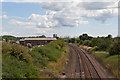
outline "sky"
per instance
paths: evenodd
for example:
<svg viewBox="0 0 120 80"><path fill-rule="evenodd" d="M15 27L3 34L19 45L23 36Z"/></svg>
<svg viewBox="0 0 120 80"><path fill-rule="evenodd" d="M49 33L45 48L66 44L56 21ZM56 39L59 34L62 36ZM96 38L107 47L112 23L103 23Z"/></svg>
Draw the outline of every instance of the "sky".
<svg viewBox="0 0 120 80"><path fill-rule="evenodd" d="M0 11L0 15L1 13L0 18L2 21L2 30L1 35L5 35L22 36L36 36L45 35L52 38L53 34L57 34L60 37L68 37L66 36L73 37L77 37L82 34L85 33L89 34L91 36L106 36L109 34L113 35L115 38L118 34L118 2L74 2L32 2L34 1L29 2L22 0L24 2L20 2L17 0L12 1L14 2L10 2L10 0L7 0L2 2L2 11Z"/></svg>

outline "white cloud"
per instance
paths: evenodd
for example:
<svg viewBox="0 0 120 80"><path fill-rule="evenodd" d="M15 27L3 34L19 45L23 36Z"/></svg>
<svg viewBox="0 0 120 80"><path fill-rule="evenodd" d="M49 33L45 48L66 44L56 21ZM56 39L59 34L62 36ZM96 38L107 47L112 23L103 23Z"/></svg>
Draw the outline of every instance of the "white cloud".
<svg viewBox="0 0 120 80"><path fill-rule="evenodd" d="M115 2L120 0L2 0L0 1L9 2L73 2L71 1L78 2Z"/></svg>
<svg viewBox="0 0 120 80"><path fill-rule="evenodd" d="M69 15L64 12L64 13L61 11L56 11L58 12L54 11L49 11L51 10L47 11L47 14L46 15L32 14L31 17L30 15L28 19L32 22L35 22L36 23L38 28L44 28L59 27L74 27L79 25L80 24L87 24L88 22L89 21L84 21L80 19L82 18L74 15Z"/></svg>
<svg viewBox="0 0 120 80"><path fill-rule="evenodd" d="M3 2L5 0L0 0L0 2Z"/></svg>
<svg viewBox="0 0 120 80"><path fill-rule="evenodd" d="M0 19L7 19L9 17L6 15L2 15L1 17L0 15Z"/></svg>
<svg viewBox="0 0 120 80"><path fill-rule="evenodd" d="M28 21L29 19L32 23L33 22L37 24L36 26L42 28L40 27L45 28L47 28L54 27L56 23L56 21L53 22L53 16L50 12L50 15L46 15L32 14L32 15L28 17Z"/></svg>
<svg viewBox="0 0 120 80"><path fill-rule="evenodd" d="M107 20L109 18L111 18L117 16L118 12L117 10L118 4L117 2L84 2L78 3L80 2L76 3L78 2L63 2L65 3L61 2L62 3L58 2L60 3L57 2L51 3L47 3L43 2L45 3L41 3L41 7L44 9L54 11L56 12L55 16L52 16L59 20L60 23L64 25L67 25L67 23L70 25L67 26L69 26L74 25L69 23L73 23L75 24L76 21L74 20L77 20L77 23L79 19L82 18L82 19L85 18L89 18L102 21L103 22ZM70 20L72 19L73 21Z"/></svg>
<svg viewBox="0 0 120 80"><path fill-rule="evenodd" d="M76 27L80 25L81 24L88 24L89 22L83 19L85 18L94 19L100 21L104 23L108 18L111 18L117 16L118 11L117 10L117 3L110 2L104 3L94 3L96 2L90 3L91 2L87 3L71 2L64 2L60 3L60 2L47 3L43 2L45 3L41 3L41 7L44 9L46 9L46 14L44 15L36 14L32 14L27 18L27 22L25 22L17 20L10 20L9 23L10 24L26 27L24 28L34 28L36 29L38 33L47 33L53 30L50 28L57 27ZM4 19L6 17L8 17L4 15ZM13 18L12 16L11 18ZM50 29L47 29L48 28Z"/></svg>
<svg viewBox="0 0 120 80"><path fill-rule="evenodd" d="M6 15L1 16L4 18L2 19L7 19L8 16Z"/></svg>
<svg viewBox="0 0 120 80"><path fill-rule="evenodd" d="M14 20L11 20L8 22L9 24L21 26L27 28L35 28L36 24L32 22L24 22L16 20L12 19Z"/></svg>
<svg viewBox="0 0 120 80"><path fill-rule="evenodd" d="M27 26L36 26L38 28L44 28L61 27L75 27L80 25L81 24L88 24L89 22L84 20L84 18L94 19L100 21L104 23L108 18L116 17L118 13L117 8L118 7L117 4L119 3L113 2L44 2L40 4L43 9L46 9L46 13L45 15L33 14L32 14L27 18L28 22L15 21L13 20L9 22L12 24L16 24Z"/></svg>
<svg viewBox="0 0 120 80"><path fill-rule="evenodd" d="M26 18L24 17L13 16L9 16L5 14L8 13L4 11L2 12L1 10L0 15L1 13L0 18L1 20L1 18L4 19L9 19L7 18L12 19L14 18L15 19L22 19L26 20Z"/></svg>

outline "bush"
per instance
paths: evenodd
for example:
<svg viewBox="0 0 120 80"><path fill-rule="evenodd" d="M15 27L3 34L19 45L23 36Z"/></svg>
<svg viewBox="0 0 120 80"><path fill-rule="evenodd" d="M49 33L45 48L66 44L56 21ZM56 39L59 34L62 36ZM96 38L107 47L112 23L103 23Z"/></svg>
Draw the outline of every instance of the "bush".
<svg viewBox="0 0 120 80"><path fill-rule="evenodd" d="M85 40L84 42L83 40L83 45L88 46L90 45L91 41L87 40Z"/></svg>
<svg viewBox="0 0 120 80"><path fill-rule="evenodd" d="M92 53L94 51L98 51L100 49L96 46L94 47L89 49L89 52Z"/></svg>
<svg viewBox="0 0 120 80"><path fill-rule="evenodd" d="M9 44L5 42L3 42L3 51L2 49L3 55L3 64L2 62L3 68L3 78L38 78L39 76L38 77L38 72L37 72L41 67L44 68L47 66L48 62L53 61L53 62L57 62L58 60L61 56L64 49L64 41L61 39L58 40L54 42L51 42L45 45L46 46L38 47L33 47L31 51L26 47L20 45L14 44ZM34 64L31 64L32 63Z"/></svg>
<svg viewBox="0 0 120 80"><path fill-rule="evenodd" d="M22 61L20 61L14 57L10 55L4 54L2 56L2 78L38 78L38 74L37 69L36 67L28 64Z"/></svg>
<svg viewBox="0 0 120 80"><path fill-rule="evenodd" d="M109 50L110 55L113 55L120 54L120 38L118 38L118 39L114 41Z"/></svg>
<svg viewBox="0 0 120 80"><path fill-rule="evenodd" d="M40 53L36 51L31 51L30 54L32 56L34 65L38 67L46 66L48 62L48 59L42 56L41 53Z"/></svg>
<svg viewBox="0 0 120 80"><path fill-rule="evenodd" d="M100 51L107 51L112 43L112 40L111 39L101 38L93 38L90 45L93 46L91 47L97 46Z"/></svg>
<svg viewBox="0 0 120 80"><path fill-rule="evenodd" d="M38 78L38 74L37 69L35 66L31 65L32 63L32 58L30 54L29 53L28 48L25 47L20 45L14 44L10 44L5 42L1 43L3 44L2 47L2 73L3 71L2 76L4 78Z"/></svg>
<svg viewBox="0 0 120 80"><path fill-rule="evenodd" d="M62 48L65 47L64 40L61 38L60 38L56 41L57 45L58 45Z"/></svg>
<svg viewBox="0 0 120 80"><path fill-rule="evenodd" d="M64 45L65 47L64 42L62 39L58 39L57 41L53 42L51 42L41 47L37 47L37 46L31 49L33 50L30 52L30 54L33 58L34 60L34 64L39 67L43 67L47 66L48 62L53 61L53 62L57 62L58 58L62 57L61 56L62 51L64 50Z"/></svg>
<svg viewBox="0 0 120 80"><path fill-rule="evenodd" d="M7 43L3 41L2 44L2 53L5 54L10 54L12 50L11 46L12 48L12 46Z"/></svg>
<svg viewBox="0 0 120 80"><path fill-rule="evenodd" d="M11 55L15 57L19 60L26 61L24 62L32 63L32 58L31 55L27 52L30 52L27 50L29 49L25 47L17 44L11 44L4 42L3 41L2 49L2 53L5 54Z"/></svg>

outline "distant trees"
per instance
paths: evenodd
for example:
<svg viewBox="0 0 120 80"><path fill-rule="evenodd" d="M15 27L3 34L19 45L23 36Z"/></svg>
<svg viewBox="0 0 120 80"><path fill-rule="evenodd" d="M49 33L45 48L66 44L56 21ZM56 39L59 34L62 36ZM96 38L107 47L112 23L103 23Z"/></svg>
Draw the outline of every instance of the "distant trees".
<svg viewBox="0 0 120 80"><path fill-rule="evenodd" d="M11 40L17 41L17 39L30 38L46 38L46 36L45 35L37 36L24 37L17 37L9 35L3 35L5 36L1 36L3 41L4 39L7 43L10 39Z"/></svg>
<svg viewBox="0 0 120 80"><path fill-rule="evenodd" d="M64 42L71 43L75 43L76 39L74 38L64 38Z"/></svg>
<svg viewBox="0 0 120 80"><path fill-rule="evenodd" d="M83 34L79 36L80 40L84 40L82 41L86 40L90 40L94 37L88 36L87 34Z"/></svg>
<svg viewBox="0 0 120 80"><path fill-rule="evenodd" d="M112 35L110 34L105 37L98 37L100 36L96 37L92 37L87 34L83 34L78 37L80 38L67 38L63 39L66 41L64 42L72 43L76 43L80 45L83 45L93 47L97 47L96 51L97 50L102 51L109 51L110 47L113 43L113 42L115 39L118 40L117 36L116 38L112 38ZM116 45L114 42L114 47Z"/></svg>
<svg viewBox="0 0 120 80"><path fill-rule="evenodd" d="M112 37L112 35L110 34L105 38L111 39Z"/></svg>
<svg viewBox="0 0 120 80"><path fill-rule="evenodd" d="M44 35L40 36L38 37L40 38L46 38L46 36Z"/></svg>
<svg viewBox="0 0 120 80"><path fill-rule="evenodd" d="M2 39L4 39L7 43L9 40L13 40L16 41L18 39L16 37L8 35L4 35L3 37L2 35Z"/></svg>
<svg viewBox="0 0 120 80"><path fill-rule="evenodd" d="M97 46L99 50L105 51L109 49L109 48L112 43L112 39L109 35L109 37L101 37L93 38L91 41L91 47Z"/></svg>
<svg viewBox="0 0 120 80"><path fill-rule="evenodd" d="M44 35L40 35L42 36L31 36L28 38L46 38L46 36ZM25 38L25 37L24 36L24 38Z"/></svg>
<svg viewBox="0 0 120 80"><path fill-rule="evenodd" d="M87 42L84 40L90 40L94 37L88 36L88 34L83 34L78 37L80 38L64 38L64 41L70 43L78 43L82 44L83 41ZM86 43L85 42L85 44L86 44Z"/></svg>
<svg viewBox="0 0 120 80"><path fill-rule="evenodd" d="M85 42L84 40L82 44L86 46L91 46L91 41L89 40L85 40Z"/></svg>
<svg viewBox="0 0 120 80"><path fill-rule="evenodd" d="M71 38L71 43L75 43L75 38Z"/></svg>
<svg viewBox="0 0 120 80"><path fill-rule="evenodd" d="M75 38L75 42L78 43L80 42L80 39L79 38Z"/></svg>

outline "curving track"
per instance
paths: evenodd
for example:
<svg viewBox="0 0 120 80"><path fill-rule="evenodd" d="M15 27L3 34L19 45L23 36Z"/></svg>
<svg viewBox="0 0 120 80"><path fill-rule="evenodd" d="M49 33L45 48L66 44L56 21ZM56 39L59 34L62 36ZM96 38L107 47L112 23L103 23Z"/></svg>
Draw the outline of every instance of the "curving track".
<svg viewBox="0 0 120 80"><path fill-rule="evenodd" d="M109 75L107 71L95 60L95 58L88 54L87 53L85 50L81 49L78 47L72 44L65 44L68 45L70 48L70 52L69 61L67 63L66 72L65 70L66 74L66 78L80 78L82 80L82 79L93 80L95 79L100 80L104 78L105 79L112 78L116 78L113 76Z"/></svg>

